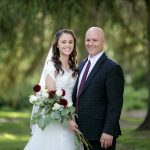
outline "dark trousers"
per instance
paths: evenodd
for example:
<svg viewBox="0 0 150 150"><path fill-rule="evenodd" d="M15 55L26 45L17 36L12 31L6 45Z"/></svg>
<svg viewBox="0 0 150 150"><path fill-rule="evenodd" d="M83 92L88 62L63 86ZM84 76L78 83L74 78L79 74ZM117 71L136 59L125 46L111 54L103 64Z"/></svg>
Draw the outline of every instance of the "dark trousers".
<svg viewBox="0 0 150 150"><path fill-rule="evenodd" d="M107 148L108 149L101 148L101 145L99 141L89 141L89 142L91 145L93 149L90 150L115 150L116 146L116 139L113 139L113 143L111 147ZM84 146L84 150L88 150L85 148Z"/></svg>

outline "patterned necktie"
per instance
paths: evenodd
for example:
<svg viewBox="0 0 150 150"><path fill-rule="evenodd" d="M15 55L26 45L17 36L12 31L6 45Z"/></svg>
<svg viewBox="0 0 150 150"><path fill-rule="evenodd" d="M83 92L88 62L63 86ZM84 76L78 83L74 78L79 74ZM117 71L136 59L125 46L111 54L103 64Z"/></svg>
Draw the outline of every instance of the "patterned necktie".
<svg viewBox="0 0 150 150"><path fill-rule="evenodd" d="M83 89L86 79L91 63L90 60L89 60L83 75L82 77L78 91L78 93L76 103L76 111L78 112L79 101L79 97Z"/></svg>

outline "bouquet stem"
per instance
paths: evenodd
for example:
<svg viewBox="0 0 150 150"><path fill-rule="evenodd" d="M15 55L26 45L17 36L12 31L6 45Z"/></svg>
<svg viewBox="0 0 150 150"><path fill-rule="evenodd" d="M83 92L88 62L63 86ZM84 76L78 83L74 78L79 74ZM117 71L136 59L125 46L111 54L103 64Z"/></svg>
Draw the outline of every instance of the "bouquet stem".
<svg viewBox="0 0 150 150"><path fill-rule="evenodd" d="M78 139L79 142L81 143L82 142L86 148L88 150L89 150L93 149L89 142L88 141L84 136L82 132L78 131L76 131L76 135Z"/></svg>

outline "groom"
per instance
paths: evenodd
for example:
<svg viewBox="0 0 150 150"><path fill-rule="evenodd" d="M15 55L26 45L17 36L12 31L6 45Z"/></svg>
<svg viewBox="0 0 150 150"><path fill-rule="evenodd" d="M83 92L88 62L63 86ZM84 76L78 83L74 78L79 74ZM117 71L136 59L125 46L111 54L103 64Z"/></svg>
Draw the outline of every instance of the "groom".
<svg viewBox="0 0 150 150"><path fill-rule="evenodd" d="M85 37L85 46L89 55L86 59L81 62L79 69L79 76L76 83L73 93L73 101L76 108L77 114L77 122L78 126L74 124L74 128L78 127L84 135L89 141L93 148L93 150L100 150L104 149L111 150L115 150L116 143L116 139L121 133L119 122L122 107L123 103L124 79L123 73L120 65L111 59L107 57L105 53L103 48L104 42L104 33L102 29L97 27L92 27L87 30Z"/></svg>

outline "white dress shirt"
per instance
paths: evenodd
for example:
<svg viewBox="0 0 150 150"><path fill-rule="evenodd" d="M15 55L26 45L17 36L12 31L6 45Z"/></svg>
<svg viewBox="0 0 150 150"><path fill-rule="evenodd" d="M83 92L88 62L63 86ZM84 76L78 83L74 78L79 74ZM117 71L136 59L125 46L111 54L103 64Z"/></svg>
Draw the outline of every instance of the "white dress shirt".
<svg viewBox="0 0 150 150"><path fill-rule="evenodd" d="M92 57L88 56L88 59L85 64L80 74L78 84L77 94L78 96L78 91L81 80L87 65L89 60L90 60L91 64L86 78L86 80L88 76L92 70L98 60L102 55L104 52L103 50L102 52L101 52L96 55Z"/></svg>

